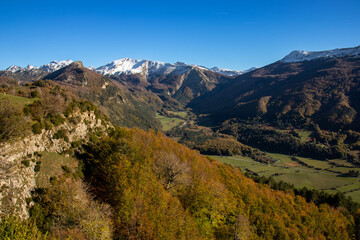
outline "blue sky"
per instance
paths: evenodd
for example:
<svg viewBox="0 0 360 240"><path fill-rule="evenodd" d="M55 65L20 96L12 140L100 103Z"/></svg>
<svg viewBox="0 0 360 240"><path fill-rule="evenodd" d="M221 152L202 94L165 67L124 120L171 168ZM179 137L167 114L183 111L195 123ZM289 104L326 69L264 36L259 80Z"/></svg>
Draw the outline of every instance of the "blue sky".
<svg viewBox="0 0 360 240"><path fill-rule="evenodd" d="M198 1L194 0L170 1L111 1L107 0L97 1L78 1L74 0L48 1L2 1L1 3L0 26L0 69L4 69L11 65L25 66L29 64L38 66L54 60L70 59L83 61L85 65L100 66L113 60L128 57L138 59L146 59L173 63L178 61L210 67L215 66L237 70L241 70L256 66L260 67L278 60L293 50L322 50L355 46L360 45L360 0L324 1L292 0L282 1L278 0L216 1Z"/></svg>

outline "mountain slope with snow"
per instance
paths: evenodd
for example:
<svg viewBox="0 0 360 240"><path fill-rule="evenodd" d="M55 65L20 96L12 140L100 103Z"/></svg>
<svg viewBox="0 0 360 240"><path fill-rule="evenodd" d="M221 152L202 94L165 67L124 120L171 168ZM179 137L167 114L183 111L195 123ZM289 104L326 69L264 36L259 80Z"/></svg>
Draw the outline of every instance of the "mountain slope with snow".
<svg viewBox="0 0 360 240"><path fill-rule="evenodd" d="M337 49L322 51L298 51L300 50L293 51L288 55L284 57L281 61L287 63L297 62L308 61L321 58L329 58L348 57L346 56L353 57L359 57L360 55L360 46L356 46L358 47L351 48L347 48Z"/></svg>
<svg viewBox="0 0 360 240"><path fill-rule="evenodd" d="M249 70L240 71L225 69L217 68L219 67L207 68L202 66L186 64L187 63L177 62L173 64L157 61L144 60L140 60L128 58L121 59L115 60L105 65L98 67L87 67L90 69L104 75L138 74L142 74L148 76L154 76L167 75L172 73L177 74L181 74L185 73L194 68L198 68L202 70L206 70L218 73L224 75L229 76L233 76L242 74L249 71ZM13 65L5 70L13 73L20 72L29 71L33 69L38 69L50 73L54 72L72 63L74 61L70 60L56 61L55 60L47 64L37 67L30 65L24 68L19 66Z"/></svg>
<svg viewBox="0 0 360 240"><path fill-rule="evenodd" d="M184 68L184 66L179 66L175 64L171 64L162 62L145 60L139 60L128 58L123 58L125 59L120 59L94 69L95 71L104 75L110 75L133 74L143 74L147 75L156 73L161 74L168 74L179 68Z"/></svg>
<svg viewBox="0 0 360 240"><path fill-rule="evenodd" d="M42 66L38 68L47 72L53 72L58 70L73 63L73 61L71 60L67 60L59 61L59 62L54 60L48 64L42 65Z"/></svg>
<svg viewBox="0 0 360 240"><path fill-rule="evenodd" d="M212 68L207 68L202 66L192 65L184 63L178 62L173 64L156 61L143 60L139 60L128 58L116 60L105 65L97 68L91 68L95 71L104 75L110 75L133 74L143 74L149 76L154 75L167 75L172 73L177 74L182 74L194 68L198 68L204 70L212 71L220 74L230 76L239 75L247 71L236 71L225 69L221 69L216 67Z"/></svg>
<svg viewBox="0 0 360 240"><path fill-rule="evenodd" d="M29 71L35 69L36 69L51 73L60 69L72 63L74 61L70 60L67 60L59 61L54 60L48 64L43 65L39 67L28 65L27 67L23 68L19 66L13 65L6 69L6 71L9 71L13 73L20 72Z"/></svg>

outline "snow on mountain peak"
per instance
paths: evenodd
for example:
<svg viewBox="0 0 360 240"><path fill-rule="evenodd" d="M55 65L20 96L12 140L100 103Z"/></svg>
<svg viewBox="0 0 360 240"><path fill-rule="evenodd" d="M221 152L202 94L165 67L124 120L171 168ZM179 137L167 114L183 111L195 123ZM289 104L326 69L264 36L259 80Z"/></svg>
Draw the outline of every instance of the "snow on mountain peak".
<svg viewBox="0 0 360 240"><path fill-rule="evenodd" d="M38 69L38 67L34 66L33 66L29 64L29 65L26 66L28 67L24 68L28 70L34 69Z"/></svg>
<svg viewBox="0 0 360 240"><path fill-rule="evenodd" d="M185 73L194 68L197 68L203 70L207 70L229 76L239 75L244 73L248 71L235 71L227 69L221 69L217 67L211 68L207 68L203 66L196 65L192 65L181 62L177 62L173 64L158 61L140 60L133 59L129 58L123 58L121 59L115 60L103 66L97 67L88 67L92 70L104 75L110 75L133 74L143 74L147 76L154 76L167 75L172 73L175 74L181 74ZM73 63L73 60L68 60L58 61L54 60L49 63L38 67L30 65L24 68L17 66L13 65L6 69L6 71L10 71L14 73L21 71L28 71L38 69L51 73Z"/></svg>
<svg viewBox="0 0 360 240"><path fill-rule="evenodd" d="M9 71L13 73L17 72L33 70L34 69L40 69L47 72L53 72L58 70L72 63L74 61L70 60L67 60L59 61L54 60L48 64L43 65L39 67L33 66L29 64L27 67L23 68L19 66L13 65L6 69L6 71Z"/></svg>
<svg viewBox="0 0 360 240"><path fill-rule="evenodd" d="M293 51L288 55L284 57L281 61L287 63L296 62L309 61L314 59L323 58L332 58L350 56L360 56L360 46L356 46L358 47L351 48L347 48L337 49L322 51L313 52L309 51L298 51L300 50Z"/></svg>
<svg viewBox="0 0 360 240"><path fill-rule="evenodd" d="M125 58L116 60L93 70L104 75L110 75L133 74L158 75L164 74L166 75L172 73L180 74L184 73L193 68L198 68L204 70L208 70L216 72L225 75L231 76L238 75L244 73L244 71L234 71L226 69L214 68L210 69L202 66L195 65L191 65L181 62L177 62L173 64L156 61L142 60L137 60L129 58Z"/></svg>
<svg viewBox="0 0 360 240"><path fill-rule="evenodd" d="M59 70L59 69L71 64L74 61L70 60L68 60L58 61L54 60L48 64L42 65L42 66L38 68L47 72L53 72Z"/></svg>
<svg viewBox="0 0 360 240"><path fill-rule="evenodd" d="M12 65L6 69L6 71L10 71L10 72L14 73L21 70L22 68L20 66Z"/></svg>
<svg viewBox="0 0 360 240"><path fill-rule="evenodd" d="M247 71L239 71L226 69L222 69L217 67L212 67L214 68L208 69L214 72L216 72L224 75L231 76L239 75L244 73Z"/></svg>
<svg viewBox="0 0 360 240"><path fill-rule="evenodd" d="M144 74L146 75L156 73L161 73L168 74L176 69L176 66L171 64L162 62L145 60L137 60L129 58L125 58L116 60L105 65L97 68L96 67L95 71L105 75L135 74Z"/></svg>

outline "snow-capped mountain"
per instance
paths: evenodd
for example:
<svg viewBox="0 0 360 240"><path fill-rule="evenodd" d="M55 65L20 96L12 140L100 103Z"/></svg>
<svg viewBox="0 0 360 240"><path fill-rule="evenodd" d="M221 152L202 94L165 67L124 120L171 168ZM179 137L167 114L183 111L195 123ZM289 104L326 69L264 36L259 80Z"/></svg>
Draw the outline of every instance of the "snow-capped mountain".
<svg viewBox="0 0 360 240"><path fill-rule="evenodd" d="M284 57L281 61L286 63L297 62L308 61L321 58L328 58L347 57L345 56L354 57L359 57L360 55L360 46L356 46L358 47L351 48L347 48L337 49L322 51L298 51L300 50L293 51L288 55Z"/></svg>
<svg viewBox="0 0 360 240"><path fill-rule="evenodd" d="M175 65L162 62L143 60L139 60L128 58L123 58L125 59L120 59L94 69L95 71L104 75L110 75L133 74L143 74L147 75L155 73L164 74L168 74L175 70L178 67Z"/></svg>
<svg viewBox="0 0 360 240"><path fill-rule="evenodd" d="M177 62L173 64L157 61L143 60L139 60L128 58L124 58L117 60L113 61L105 65L98 67L92 67L94 66L87 67L90 69L104 75L138 74L142 74L148 76L154 76L167 75L172 73L177 74L182 74L194 68L198 68L202 70L206 70L211 71L222 74L222 75L233 76L242 74L254 69L254 68L248 70L242 71L236 71L227 69L223 69L216 67L211 68L207 68L203 66L186 64L187 63ZM30 65L24 68L13 65L5 70L13 73L27 71L34 69L39 69L50 73L60 69L72 63L74 61L70 60L56 61L55 60L47 64L38 67Z"/></svg>
<svg viewBox="0 0 360 240"><path fill-rule="evenodd" d="M28 65L27 67L23 68L19 66L13 65L6 69L6 71L9 71L13 73L17 72L30 71L28 70L38 69L42 70L46 72L53 72L70 64L74 61L70 60L66 60L60 61L59 62L54 60L48 64L43 65L39 67Z"/></svg>
<svg viewBox="0 0 360 240"><path fill-rule="evenodd" d="M210 69L202 66L186 64L187 63L177 62L173 64L156 61L143 60L139 60L128 58L120 59L99 67L97 68L91 68L95 71L102 74L107 75L135 74L139 74L152 75L154 74L159 75L167 75L171 73L175 73L179 74L184 73L189 70L193 68L198 68L203 70L207 70L219 73L224 75L231 76L238 75L243 73L246 71L235 71L226 69L222 69L215 67Z"/></svg>
<svg viewBox="0 0 360 240"><path fill-rule="evenodd" d="M258 68L254 67L253 67L249 69L243 71L239 71L226 69L222 69L217 67L212 67L214 68L210 68L209 70L228 76L234 76L243 74L254 70Z"/></svg>
<svg viewBox="0 0 360 240"><path fill-rule="evenodd" d="M231 76L243 74L243 71L235 71L227 69L223 69L216 67L214 67L210 69L211 71L219 73L224 75Z"/></svg>
<svg viewBox="0 0 360 240"><path fill-rule="evenodd" d="M24 68L19 67L21 66L12 65L5 70L8 71L9 71L13 73L17 72L22 70Z"/></svg>
<svg viewBox="0 0 360 240"><path fill-rule="evenodd" d="M48 64L42 65L39 69L43 70L47 72L53 72L59 70L59 69L71 64L74 61L72 60L67 60L59 61L59 62L54 60Z"/></svg>
<svg viewBox="0 0 360 240"><path fill-rule="evenodd" d="M39 68L31 65L26 66L28 67L23 68L19 66L13 65L10 66L10 67L5 70L8 71L9 71L13 73L21 71L31 70L33 69L37 69Z"/></svg>

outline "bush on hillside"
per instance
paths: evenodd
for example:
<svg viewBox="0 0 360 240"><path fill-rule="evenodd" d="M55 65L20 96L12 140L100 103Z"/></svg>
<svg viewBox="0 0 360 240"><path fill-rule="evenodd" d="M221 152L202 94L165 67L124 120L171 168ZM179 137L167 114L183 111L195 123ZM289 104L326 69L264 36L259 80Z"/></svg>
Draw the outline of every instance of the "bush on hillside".
<svg viewBox="0 0 360 240"><path fill-rule="evenodd" d="M29 128L29 121L27 117L23 113L22 109L5 98L1 98L0 101L0 142L6 141L10 139L10 138L14 138L24 136L28 132Z"/></svg>

